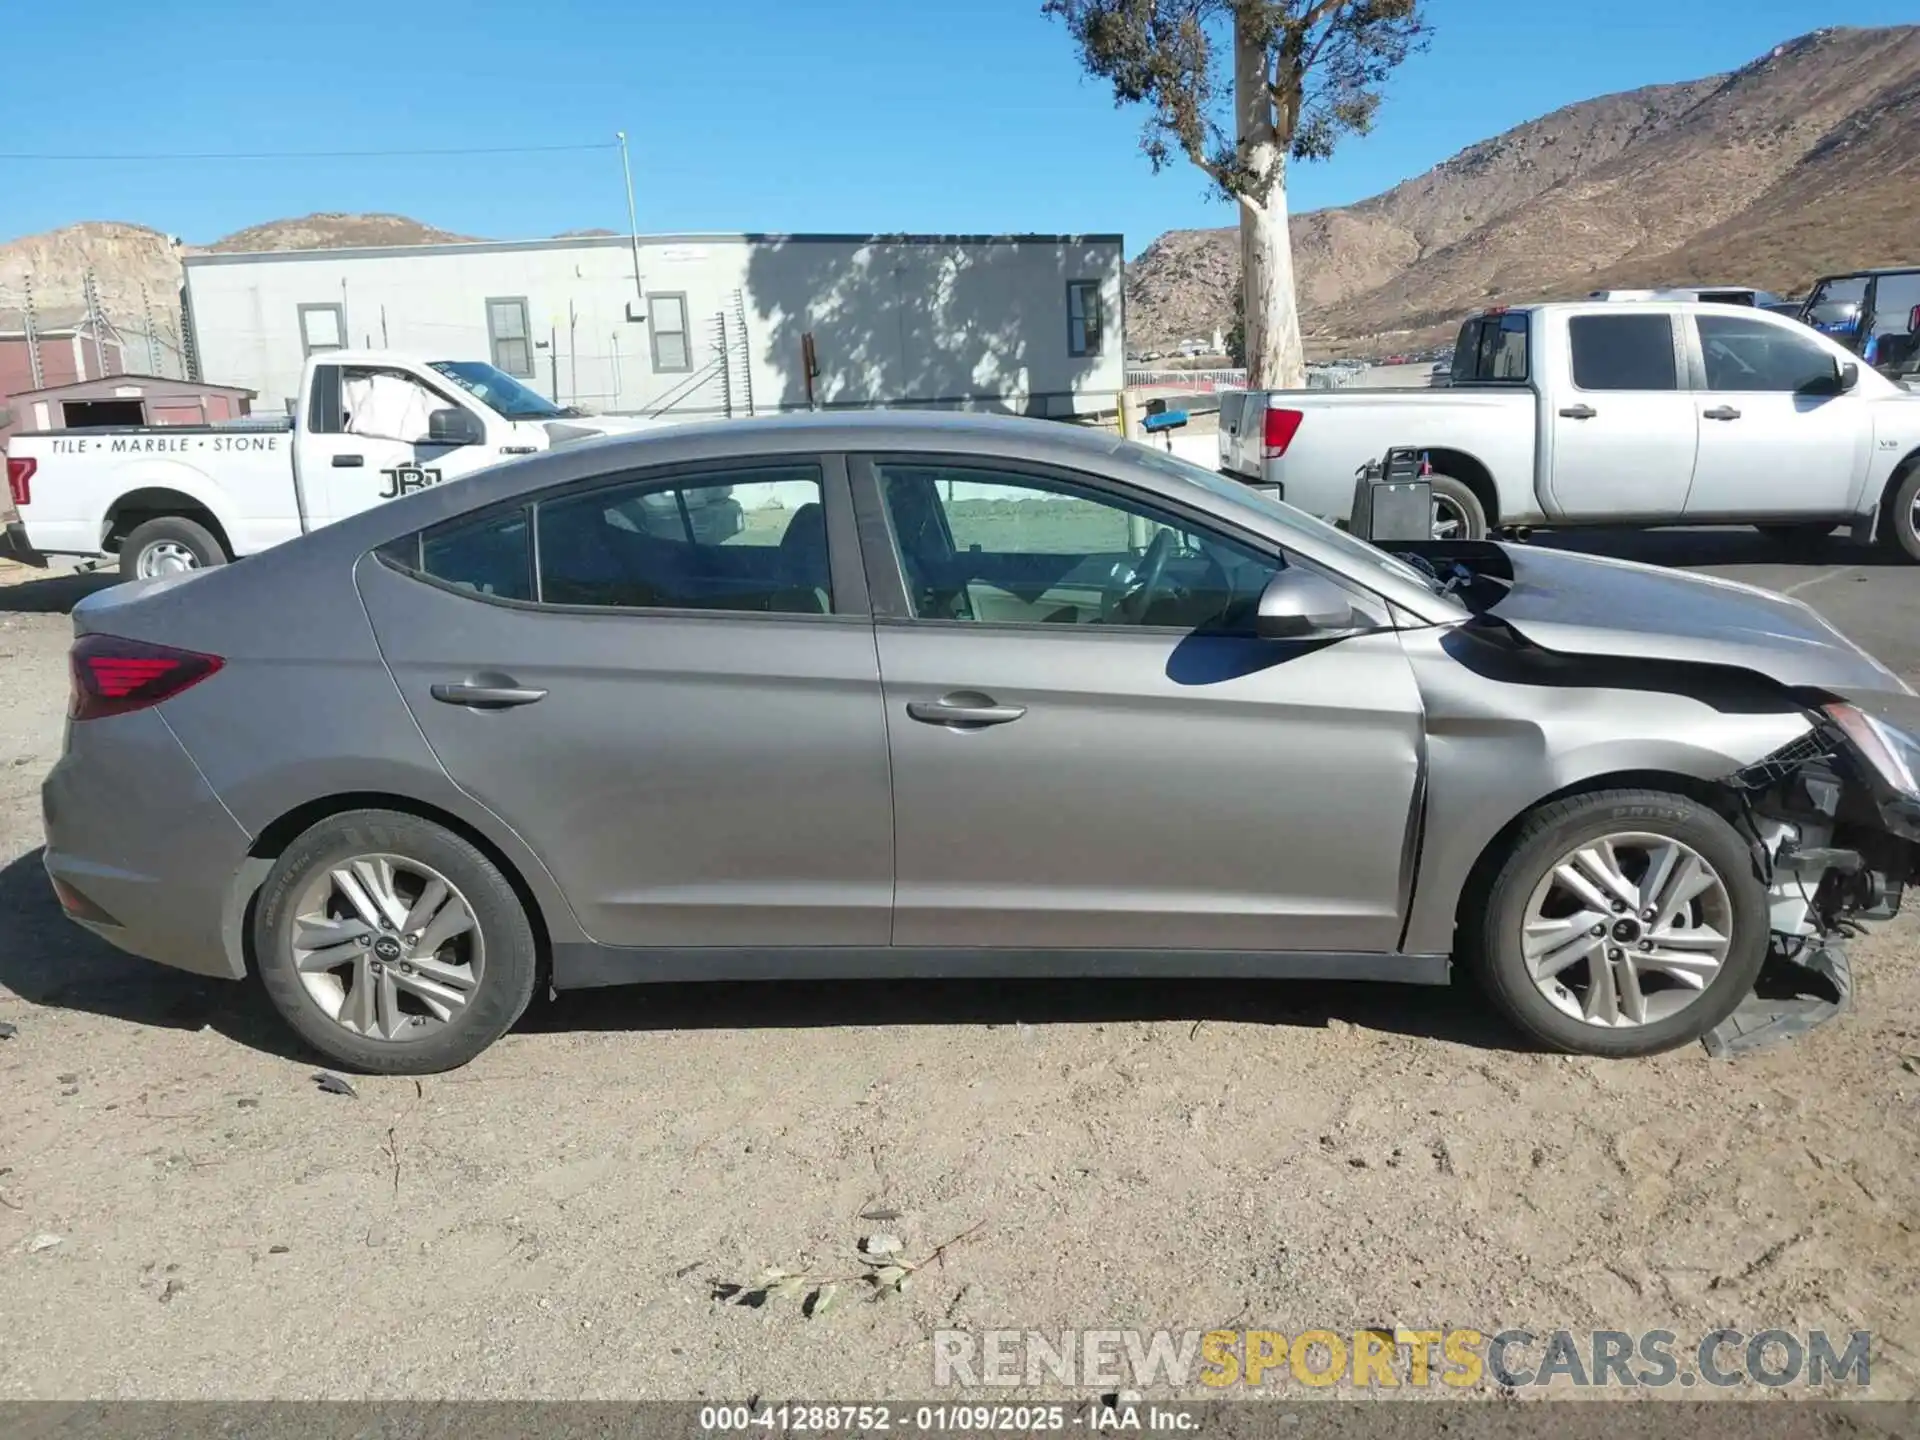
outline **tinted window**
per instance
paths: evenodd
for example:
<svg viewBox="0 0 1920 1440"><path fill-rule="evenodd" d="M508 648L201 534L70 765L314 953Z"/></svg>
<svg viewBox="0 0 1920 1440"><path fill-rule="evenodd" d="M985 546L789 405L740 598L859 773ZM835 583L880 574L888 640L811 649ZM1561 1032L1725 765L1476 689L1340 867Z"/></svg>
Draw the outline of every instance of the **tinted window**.
<svg viewBox="0 0 1920 1440"><path fill-rule="evenodd" d="M1592 391L1670 391L1678 388L1670 318L1664 313L1577 316L1570 321L1574 384L1580 389Z"/></svg>
<svg viewBox="0 0 1920 1440"><path fill-rule="evenodd" d="M589 606L683 608L786 613L828 613L832 608L825 520L817 466L787 465L615 487L544 501L538 507L541 597L546 603Z"/></svg>
<svg viewBox="0 0 1920 1440"><path fill-rule="evenodd" d="M1718 391L1747 391L1798 392L1830 386L1835 366L1828 353L1811 339L1788 328L1742 317L1697 316L1708 390Z"/></svg>
<svg viewBox="0 0 1920 1440"><path fill-rule="evenodd" d="M919 618L991 623L1143 625L1250 630L1259 595L1282 561L1140 504L1067 482L958 465L882 463L879 472L913 612Z"/></svg>
<svg viewBox="0 0 1920 1440"><path fill-rule="evenodd" d="M418 564L422 572L453 585L503 599L528 600L534 599L530 533L525 507L435 528L420 536Z"/></svg>
<svg viewBox="0 0 1920 1440"><path fill-rule="evenodd" d="M1913 369L1920 364L1920 315L1920 272L1878 277L1875 289L1872 330L1865 357L1869 363L1897 372Z"/></svg>
<svg viewBox="0 0 1920 1440"><path fill-rule="evenodd" d="M1526 312L1506 312L1476 318L1467 322L1462 330L1453 356L1452 377L1455 383L1525 382L1529 377L1528 316Z"/></svg>

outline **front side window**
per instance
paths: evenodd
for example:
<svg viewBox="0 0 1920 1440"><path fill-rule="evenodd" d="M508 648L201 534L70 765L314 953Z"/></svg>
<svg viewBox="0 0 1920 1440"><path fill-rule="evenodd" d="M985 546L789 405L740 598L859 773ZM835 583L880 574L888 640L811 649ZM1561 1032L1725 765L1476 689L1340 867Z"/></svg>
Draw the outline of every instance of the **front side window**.
<svg viewBox="0 0 1920 1440"><path fill-rule="evenodd" d="M495 367L509 376L531 378L535 373L526 299L522 297L489 299L485 301L492 363Z"/></svg>
<svg viewBox="0 0 1920 1440"><path fill-rule="evenodd" d="M663 292L648 295L648 325L650 334L652 369L659 373L687 372L692 368L688 331L686 298L684 294Z"/></svg>
<svg viewBox="0 0 1920 1440"><path fill-rule="evenodd" d="M984 468L963 462L881 462L876 466L914 617L993 624L1144 625L1251 632L1260 592L1283 564L1278 555L1214 534L1150 506L1069 481Z"/></svg>
<svg viewBox="0 0 1920 1440"><path fill-rule="evenodd" d="M639 482L541 501L537 511L540 599L549 604L633 608L657 607L802 614L830 614L832 603L821 473L817 465L803 464L735 470L719 475Z"/></svg>
<svg viewBox="0 0 1920 1440"><path fill-rule="evenodd" d="M1706 388L1712 391L1776 392L1797 393L1830 388L1836 371L1833 358L1813 339L1791 328L1741 316L1696 316L1705 369Z"/></svg>
<svg viewBox="0 0 1920 1440"><path fill-rule="evenodd" d="M430 415L436 410L449 408L450 402L407 373L402 371L348 366L341 370L341 428L343 433L410 444L427 444L430 438Z"/></svg>
<svg viewBox="0 0 1920 1440"><path fill-rule="evenodd" d="M1096 356L1101 350L1103 326L1101 285L1099 281L1071 281L1068 288L1069 354L1074 357Z"/></svg>
<svg viewBox="0 0 1920 1440"><path fill-rule="evenodd" d="M1674 391L1678 384L1671 318L1664 312L1574 316L1569 322L1574 384L1587 391Z"/></svg>
<svg viewBox="0 0 1920 1440"><path fill-rule="evenodd" d="M1894 374L1920 368L1920 272L1889 274L1878 278L1875 286L1871 332L1861 354L1868 363Z"/></svg>

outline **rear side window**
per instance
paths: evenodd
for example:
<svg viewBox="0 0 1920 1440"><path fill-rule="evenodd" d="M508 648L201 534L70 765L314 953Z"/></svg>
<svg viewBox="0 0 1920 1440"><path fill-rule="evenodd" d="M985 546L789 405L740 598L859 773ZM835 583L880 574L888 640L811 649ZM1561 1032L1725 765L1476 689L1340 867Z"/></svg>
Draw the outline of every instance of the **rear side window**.
<svg viewBox="0 0 1920 1440"><path fill-rule="evenodd" d="M832 604L821 473L814 465L783 465L611 487L544 501L538 507L540 598L548 604L632 608L680 608L800 614L831 614Z"/></svg>
<svg viewBox="0 0 1920 1440"><path fill-rule="evenodd" d="M526 506L434 528L418 536L417 563L410 567L449 585L496 598L529 601L535 598L530 525ZM404 564L416 558L391 551Z"/></svg>
<svg viewBox="0 0 1920 1440"><path fill-rule="evenodd" d="M1452 378L1454 383L1525 383L1529 378L1529 328L1527 312L1505 312L1476 317L1464 324L1455 348Z"/></svg>
<svg viewBox="0 0 1920 1440"><path fill-rule="evenodd" d="M1569 321L1574 384L1586 391L1672 391L1679 388L1671 319L1666 313L1622 314L1576 316Z"/></svg>

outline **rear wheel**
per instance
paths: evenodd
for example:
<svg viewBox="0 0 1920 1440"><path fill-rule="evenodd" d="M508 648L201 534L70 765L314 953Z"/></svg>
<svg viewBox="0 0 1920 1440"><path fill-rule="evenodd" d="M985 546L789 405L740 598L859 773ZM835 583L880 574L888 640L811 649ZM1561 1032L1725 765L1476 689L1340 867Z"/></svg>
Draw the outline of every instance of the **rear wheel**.
<svg viewBox="0 0 1920 1440"><path fill-rule="evenodd" d="M256 953L263 983L276 1008L313 1047L341 1067L370 1073L421 1074L456 1068L475 1057L514 1024L531 999L537 965L530 921L516 892L494 864L467 840L416 815L365 809L324 819L293 841L277 861L260 894L255 932Z"/></svg>
<svg viewBox="0 0 1920 1440"><path fill-rule="evenodd" d="M1530 1037L1556 1050L1623 1058L1654 1053L1697 1040L1734 1010L1752 988L1767 953L1770 929L1767 902L1745 841L1722 816L1688 797L1654 791L1625 790L1594 793L1544 805L1528 816L1488 888L1466 918L1462 959L1506 1016Z"/></svg>
<svg viewBox="0 0 1920 1440"><path fill-rule="evenodd" d="M133 529L120 544L120 570L124 579L142 579L226 564L227 556L219 541L209 530L195 521L179 516L162 516L144 522Z"/></svg>
<svg viewBox="0 0 1920 1440"><path fill-rule="evenodd" d="M1452 540L1477 540L1486 538L1488 526L1485 510L1480 499L1466 483L1452 476L1436 473L1427 476L1431 488L1433 512L1432 538Z"/></svg>

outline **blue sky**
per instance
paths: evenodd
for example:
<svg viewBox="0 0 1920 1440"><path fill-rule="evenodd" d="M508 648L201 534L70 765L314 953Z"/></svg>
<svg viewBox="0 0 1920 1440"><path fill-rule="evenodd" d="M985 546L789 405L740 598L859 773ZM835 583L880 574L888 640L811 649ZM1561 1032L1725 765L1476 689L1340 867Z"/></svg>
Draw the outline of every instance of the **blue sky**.
<svg viewBox="0 0 1920 1440"><path fill-rule="evenodd" d="M92 0L15 6L5 29L14 62L0 81L0 152L79 153L355 150L561 145L631 134L641 230L1124 231L1132 254L1166 228L1231 223L1188 165L1153 176L1138 149L1138 115L1115 110L1104 87L1079 75L1066 34L1031 0L477 0L451 6L337 0L322 6ZM1878 25L1915 20L1915 0L1427 0L1435 43L1399 73L1375 134L1293 174L1294 208L1346 203L1386 188L1472 143L1558 106L1601 93L1728 69L1820 24ZM234 162L0 160L0 240L82 219L133 220L203 243L251 223L318 210L398 211L453 231L510 239L596 226L625 230L627 206L615 152Z"/></svg>

